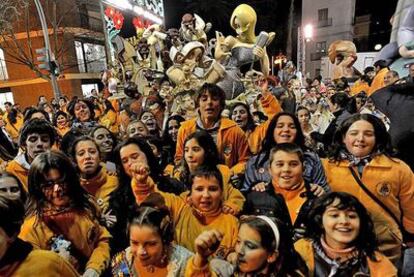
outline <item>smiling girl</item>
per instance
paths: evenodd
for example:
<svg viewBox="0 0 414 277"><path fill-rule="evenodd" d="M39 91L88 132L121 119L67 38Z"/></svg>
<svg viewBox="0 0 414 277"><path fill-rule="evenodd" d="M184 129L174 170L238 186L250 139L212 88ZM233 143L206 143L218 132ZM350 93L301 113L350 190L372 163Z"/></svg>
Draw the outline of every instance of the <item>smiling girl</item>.
<svg viewBox="0 0 414 277"><path fill-rule="evenodd" d="M363 205L354 197L346 193L337 192L333 192L321 197L316 201L314 206L309 215L309 220L306 231L306 235L307 239L302 239L295 243L295 248L305 261L311 277L316 276L391 276L397 276L397 270L390 261L377 250L376 238L372 221Z"/></svg>

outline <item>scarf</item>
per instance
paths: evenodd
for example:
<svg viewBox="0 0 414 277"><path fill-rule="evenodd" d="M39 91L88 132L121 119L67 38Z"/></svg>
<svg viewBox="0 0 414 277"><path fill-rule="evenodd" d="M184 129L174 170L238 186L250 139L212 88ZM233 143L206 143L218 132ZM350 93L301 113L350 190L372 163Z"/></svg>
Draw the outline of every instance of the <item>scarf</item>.
<svg viewBox="0 0 414 277"><path fill-rule="evenodd" d="M97 175L93 177L88 179L80 177L80 183L83 188L90 194L95 196L97 191L107 182L107 176L104 171L103 167L101 167L98 171Z"/></svg>
<svg viewBox="0 0 414 277"><path fill-rule="evenodd" d="M30 169L30 164L27 162L26 157L24 153L22 153L20 154L15 157L15 161L25 169L28 170Z"/></svg>
<svg viewBox="0 0 414 277"><path fill-rule="evenodd" d="M377 155L376 153L372 153L369 155L362 157L357 157L345 150L342 150L339 155L341 160L346 160L350 162L349 167L356 166L358 170L358 172L362 177L362 172L364 167Z"/></svg>
<svg viewBox="0 0 414 277"><path fill-rule="evenodd" d="M45 208L41 216L42 219L49 228L57 235L61 234L66 237L75 221L76 213L72 207L68 207L61 210L57 210L52 208Z"/></svg>
<svg viewBox="0 0 414 277"><path fill-rule="evenodd" d="M30 253L33 249L32 244L22 241L21 239L17 238L9 247L0 262L0 276L12 276L13 273L26 258Z"/></svg>
<svg viewBox="0 0 414 277"><path fill-rule="evenodd" d="M356 256L357 252L358 252L355 247L351 247L343 249L335 249L330 247L326 242L324 236L320 238L320 242L323 250L330 259L338 261L345 261Z"/></svg>

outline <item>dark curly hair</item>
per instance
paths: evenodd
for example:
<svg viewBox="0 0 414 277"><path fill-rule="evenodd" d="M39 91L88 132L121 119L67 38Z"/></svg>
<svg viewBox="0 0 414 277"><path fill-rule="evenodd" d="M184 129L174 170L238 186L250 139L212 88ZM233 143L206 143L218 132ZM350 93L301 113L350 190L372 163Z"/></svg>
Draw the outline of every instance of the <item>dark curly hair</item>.
<svg viewBox="0 0 414 277"><path fill-rule="evenodd" d="M95 115L94 106L92 102L86 99L73 98L70 102L69 102L67 110L73 119L76 119L75 114L75 105L78 103L82 102L86 104L89 110L90 114L90 119L88 120L92 121L95 119Z"/></svg>
<svg viewBox="0 0 414 277"><path fill-rule="evenodd" d="M308 216L308 221L306 225L306 229L305 237L310 238L316 241L319 241L321 237L325 232L322 222L323 215L328 207L333 204L335 200L339 200L339 202L335 207L340 210L351 210L356 212L360 220L360 228L359 233L356 238L351 244L371 259L376 261L374 251L377 251L377 242L373 222L364 205L354 196L344 192L331 192L316 199Z"/></svg>

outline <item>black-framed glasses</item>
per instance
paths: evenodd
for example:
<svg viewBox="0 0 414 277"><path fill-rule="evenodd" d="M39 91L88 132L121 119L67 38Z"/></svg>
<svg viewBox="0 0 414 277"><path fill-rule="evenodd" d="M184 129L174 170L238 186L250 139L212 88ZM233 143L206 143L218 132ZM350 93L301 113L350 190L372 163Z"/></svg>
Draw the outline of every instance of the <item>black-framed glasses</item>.
<svg viewBox="0 0 414 277"><path fill-rule="evenodd" d="M68 185L63 177L62 179L46 181L41 184L41 188L44 189L50 189L54 187L54 185L63 186Z"/></svg>

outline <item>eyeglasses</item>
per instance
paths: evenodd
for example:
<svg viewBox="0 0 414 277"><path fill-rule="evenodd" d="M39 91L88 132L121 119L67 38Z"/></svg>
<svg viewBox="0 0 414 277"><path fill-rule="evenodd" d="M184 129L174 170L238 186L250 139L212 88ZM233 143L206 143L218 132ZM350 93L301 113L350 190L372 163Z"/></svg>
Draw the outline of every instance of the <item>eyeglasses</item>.
<svg viewBox="0 0 414 277"><path fill-rule="evenodd" d="M65 186L67 185L65 179L60 179L58 180L53 180L47 181L41 184L41 188L44 189L50 189L54 187L56 185L61 186Z"/></svg>

